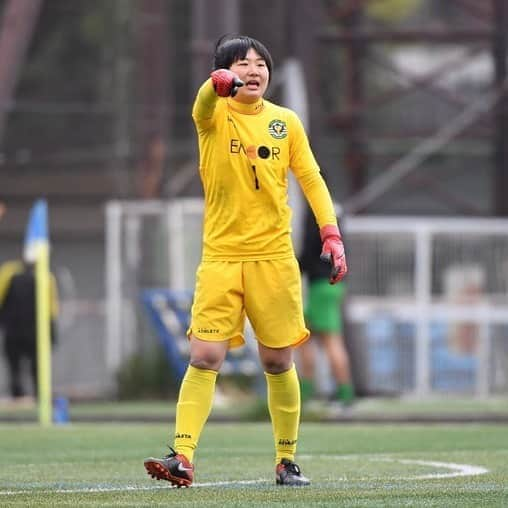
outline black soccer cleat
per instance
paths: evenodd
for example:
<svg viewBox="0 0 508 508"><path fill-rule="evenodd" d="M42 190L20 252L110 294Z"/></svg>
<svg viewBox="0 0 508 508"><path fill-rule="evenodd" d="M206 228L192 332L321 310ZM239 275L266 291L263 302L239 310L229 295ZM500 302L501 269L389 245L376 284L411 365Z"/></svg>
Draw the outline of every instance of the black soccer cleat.
<svg viewBox="0 0 508 508"><path fill-rule="evenodd" d="M310 485L310 480L303 475L298 465L289 459L283 458L280 463L276 467L276 485L299 486L305 486Z"/></svg>
<svg viewBox="0 0 508 508"><path fill-rule="evenodd" d="M166 480L178 487L188 487L192 484L194 476L194 467L184 455L178 453L170 447L171 453L160 459L151 457L144 460L144 466L150 476L155 479L160 480Z"/></svg>

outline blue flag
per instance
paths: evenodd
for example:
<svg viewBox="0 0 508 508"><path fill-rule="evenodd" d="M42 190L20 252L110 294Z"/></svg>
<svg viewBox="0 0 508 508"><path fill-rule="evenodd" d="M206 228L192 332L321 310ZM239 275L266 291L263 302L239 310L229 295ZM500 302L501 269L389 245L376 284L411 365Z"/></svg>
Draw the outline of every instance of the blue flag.
<svg viewBox="0 0 508 508"><path fill-rule="evenodd" d="M48 247L48 222L47 218L48 214L47 209L47 204L44 199L37 200L32 208L26 230L24 248L24 256L25 261L35 263L39 257L41 250Z"/></svg>

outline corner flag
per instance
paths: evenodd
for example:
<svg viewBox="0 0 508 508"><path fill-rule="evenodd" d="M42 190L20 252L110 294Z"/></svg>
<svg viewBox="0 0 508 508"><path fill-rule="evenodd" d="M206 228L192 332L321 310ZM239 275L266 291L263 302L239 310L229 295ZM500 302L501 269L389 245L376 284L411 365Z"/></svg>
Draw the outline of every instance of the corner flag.
<svg viewBox="0 0 508 508"><path fill-rule="evenodd" d="M25 234L24 253L25 260L30 261L36 261L40 253L41 249L47 248L48 242L47 213L47 202L41 199L36 201L31 211Z"/></svg>
<svg viewBox="0 0 508 508"><path fill-rule="evenodd" d="M25 235L24 252L24 260L35 264L36 306L37 338L38 392L39 416L39 424L46 426L51 425L52 419L51 369L50 314L49 296L50 292L48 221L47 204L45 200L37 200L31 211Z"/></svg>

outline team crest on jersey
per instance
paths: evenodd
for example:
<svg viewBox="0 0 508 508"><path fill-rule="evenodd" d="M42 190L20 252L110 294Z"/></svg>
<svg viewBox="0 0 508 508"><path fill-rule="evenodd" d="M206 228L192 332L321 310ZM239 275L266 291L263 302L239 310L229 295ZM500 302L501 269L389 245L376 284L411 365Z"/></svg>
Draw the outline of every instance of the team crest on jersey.
<svg viewBox="0 0 508 508"><path fill-rule="evenodd" d="M276 139L282 139L286 137L287 135L287 127L285 122L281 120L277 119L271 121L268 127L269 133Z"/></svg>

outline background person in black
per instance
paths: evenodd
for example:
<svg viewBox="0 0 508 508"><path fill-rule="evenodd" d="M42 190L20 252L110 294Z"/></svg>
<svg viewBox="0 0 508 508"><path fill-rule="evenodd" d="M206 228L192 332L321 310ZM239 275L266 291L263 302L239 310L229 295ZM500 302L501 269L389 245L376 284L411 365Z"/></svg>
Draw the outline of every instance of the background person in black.
<svg viewBox="0 0 508 508"><path fill-rule="evenodd" d="M14 399L24 397L27 393L23 385L23 360L28 360L33 389L33 394L37 395L37 347L36 296L34 266L32 262L18 261L9 261L0 266L0 326L4 333L4 352L8 368L10 396ZM53 345L56 341L56 320L58 313L58 296L55 278L51 274L50 279L50 298L51 338Z"/></svg>
<svg viewBox="0 0 508 508"><path fill-rule="evenodd" d="M322 348L329 362L331 374L336 384L334 399L342 405L350 405L354 399L354 391L351 374L349 357L344 343L342 312L341 306L345 293L346 286L344 280L334 285L330 285L329 281L330 269L329 264L320 260L321 242L312 213L307 209L304 221L303 246L301 255L299 259L301 269L307 280L307 288L305 302L305 321L312 334L312 338L300 346L298 353L300 361L299 367L299 373L302 403L306 403L316 395L315 383L316 363L316 348Z"/></svg>

